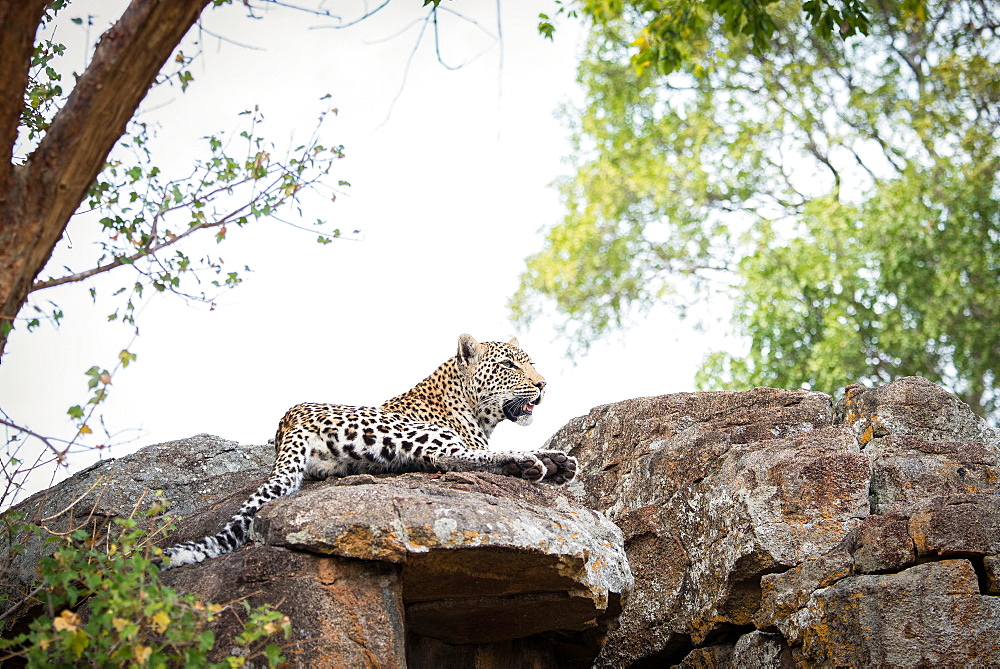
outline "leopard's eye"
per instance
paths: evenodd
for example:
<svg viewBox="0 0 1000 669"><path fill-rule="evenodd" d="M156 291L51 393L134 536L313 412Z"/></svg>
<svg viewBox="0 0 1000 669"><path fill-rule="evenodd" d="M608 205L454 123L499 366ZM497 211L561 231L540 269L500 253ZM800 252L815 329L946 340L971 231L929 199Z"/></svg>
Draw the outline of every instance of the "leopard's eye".
<svg viewBox="0 0 1000 669"><path fill-rule="evenodd" d="M506 367L510 369L517 369L517 364L510 360L503 360L500 364L505 367Z"/></svg>

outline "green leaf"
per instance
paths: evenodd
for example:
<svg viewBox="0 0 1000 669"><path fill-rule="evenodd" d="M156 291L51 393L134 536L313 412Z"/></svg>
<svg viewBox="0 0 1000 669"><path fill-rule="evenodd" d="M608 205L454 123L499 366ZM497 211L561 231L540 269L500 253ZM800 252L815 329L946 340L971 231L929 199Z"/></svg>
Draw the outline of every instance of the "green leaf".
<svg viewBox="0 0 1000 669"><path fill-rule="evenodd" d="M119 354L119 359L123 367L127 367L130 363L135 361L137 357L135 354L123 349Z"/></svg>
<svg viewBox="0 0 1000 669"><path fill-rule="evenodd" d="M70 650L77 659L81 657L90 644L90 640L86 632L82 630L78 630L73 632L68 645Z"/></svg>

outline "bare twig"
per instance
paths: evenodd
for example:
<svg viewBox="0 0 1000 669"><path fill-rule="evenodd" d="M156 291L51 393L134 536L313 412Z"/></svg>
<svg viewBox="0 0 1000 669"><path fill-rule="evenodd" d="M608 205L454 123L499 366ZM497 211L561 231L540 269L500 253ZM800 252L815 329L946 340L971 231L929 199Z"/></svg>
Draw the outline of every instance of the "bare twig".
<svg viewBox="0 0 1000 669"><path fill-rule="evenodd" d="M0 424L1 424L33 437L39 440L61 460L65 455L68 446L64 449L60 450L53 445L49 438L9 421L4 419L0 419Z"/></svg>
<svg viewBox="0 0 1000 669"><path fill-rule="evenodd" d="M80 495L65 508L61 511L57 513L41 519L41 522L47 522L55 519L69 511L96 487L102 483L105 477L103 475L97 479L93 485Z"/></svg>

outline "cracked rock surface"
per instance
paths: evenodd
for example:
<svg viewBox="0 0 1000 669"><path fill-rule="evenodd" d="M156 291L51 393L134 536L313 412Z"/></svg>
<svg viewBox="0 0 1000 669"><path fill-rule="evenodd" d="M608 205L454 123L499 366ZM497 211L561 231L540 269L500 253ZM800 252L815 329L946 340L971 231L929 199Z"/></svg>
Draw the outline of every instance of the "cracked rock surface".
<svg viewBox="0 0 1000 669"><path fill-rule="evenodd" d="M850 386L837 404L821 393L760 388L745 392L691 393L637 399L599 407L561 429L548 443L579 458L582 473L570 489L581 504L603 511L621 527L636 586L598 659L598 665L617 667L636 663L690 666L990 666L1000 664L1000 471L996 433L953 395L917 376L872 389Z"/></svg>

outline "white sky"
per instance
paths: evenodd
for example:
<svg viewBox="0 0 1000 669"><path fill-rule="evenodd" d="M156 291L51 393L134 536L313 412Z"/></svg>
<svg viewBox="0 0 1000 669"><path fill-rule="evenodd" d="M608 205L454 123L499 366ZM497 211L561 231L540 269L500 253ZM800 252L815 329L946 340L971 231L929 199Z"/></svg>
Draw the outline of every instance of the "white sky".
<svg viewBox="0 0 1000 669"><path fill-rule="evenodd" d="M500 425L491 444L496 450L537 448L564 423L597 405L634 397L693 390L693 375L706 352L724 345L661 309L617 339L600 343L573 365L549 322L516 332L505 310L527 256L541 249L543 228L561 220L562 210L552 180L568 173L568 131L553 114L560 104L580 98L574 74L584 30L568 21L559 25L553 43L536 34L537 14L547 6L515 0L502 1L503 50L480 30L456 20L441 22L442 53L451 64L491 49L465 68L451 72L436 62L429 29L404 81L404 69L418 29L386 42L370 43L395 34L423 13L415 0L395 0L384 11L349 30L309 29L333 22L292 11L273 11L262 21L249 20L240 6L205 11L206 29L260 50L247 50L206 37L206 55L193 66L194 82L183 96L177 89L158 91L144 105L143 120L160 124L156 164L185 170L208 134L240 129L237 113L258 104L268 121L265 135L280 146L305 141L314 126L320 96L328 92L340 113L328 127L328 144L344 144L347 155L331 177L353 184L335 203L305 214L305 223L323 217L345 231L361 228L364 240L318 245L312 236L273 222L236 231L216 250L236 268L252 267L242 286L223 295L214 309L159 295L139 315L140 336L133 345L131 329L106 323L107 309L91 304L84 285L50 291L67 315L61 327L14 333L0 369L0 406L17 422L43 434L67 437L74 431L65 410L88 399L85 371L94 364L110 369L125 346L138 355L137 363L115 376L104 417L111 432L133 429L103 456L121 456L145 445L207 433L253 445L268 440L286 409L305 400L373 406L411 387L454 353L458 335L466 331L481 340L506 340L516 334L550 385L532 426ZM77 0L62 17L95 15L92 41L119 12L123 2ZM496 31L496 3L477 0L444 3ZM71 44L83 31L67 23L56 37ZM364 10L361 2L332 7L349 19ZM71 462L73 472L97 458L96 453L80 453ZM111 274L101 287L129 284L128 278ZM52 264L70 263L73 251L62 248ZM72 240L78 247L87 243L88 231L80 229ZM70 66L80 70L84 55L70 52ZM107 442L99 428L92 443Z"/></svg>

